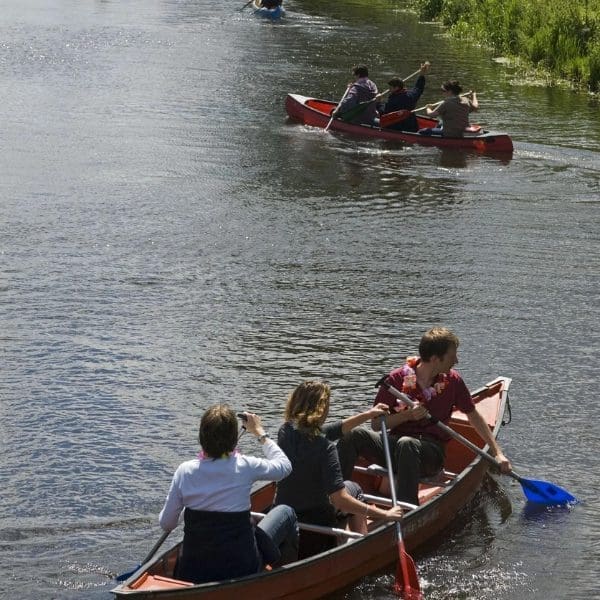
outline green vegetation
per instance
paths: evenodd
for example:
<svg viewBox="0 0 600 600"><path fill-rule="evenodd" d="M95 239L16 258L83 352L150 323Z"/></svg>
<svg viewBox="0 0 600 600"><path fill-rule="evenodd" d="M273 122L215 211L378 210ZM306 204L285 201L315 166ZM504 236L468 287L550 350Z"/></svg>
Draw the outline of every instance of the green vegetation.
<svg viewBox="0 0 600 600"><path fill-rule="evenodd" d="M486 45L504 57L521 60L557 79L567 80L577 86L593 92L600 92L600 0L572 0L568 2L552 0L409 0L422 19L441 21L453 34Z"/></svg>

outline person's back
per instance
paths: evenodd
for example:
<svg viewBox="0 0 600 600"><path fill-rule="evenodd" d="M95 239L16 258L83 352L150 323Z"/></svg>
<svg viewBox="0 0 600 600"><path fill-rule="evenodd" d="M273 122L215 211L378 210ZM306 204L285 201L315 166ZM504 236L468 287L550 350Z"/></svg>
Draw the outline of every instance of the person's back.
<svg viewBox="0 0 600 600"><path fill-rule="evenodd" d="M393 78L387 83L390 87L390 94L387 100L379 109L381 116L399 111L413 111L419 99L424 91L426 81L425 74L429 68L429 62L421 64L421 70L414 87L409 89L405 88L404 81L398 77ZM405 116L399 120L395 121L392 114L391 124L385 125L386 121L390 122L390 119L381 119L381 126L387 128L402 131L416 132L418 129L418 124L416 116L412 113L407 117Z"/></svg>
<svg viewBox="0 0 600 600"><path fill-rule="evenodd" d="M246 430L256 435L263 448L265 458L241 455L235 449L238 437L236 414L227 405L215 405L207 410L200 421L199 439L202 450L198 458L181 463L174 474L166 500L159 516L159 524L166 532L176 528L182 510L185 524L182 552L177 569L177 576L183 580L199 583L243 576L258 572L265 562L273 563L281 558L283 548L292 561L297 551L296 519L292 509L283 505L269 512L257 527L252 524L250 512L250 496L252 485L258 480L277 481L291 473L291 464L280 448L266 435L257 415L246 413Z"/></svg>
<svg viewBox="0 0 600 600"><path fill-rule="evenodd" d="M387 410L379 406L374 407L363 413L324 426L329 411L330 385L317 381L304 381L291 393L286 404L285 417L286 421L279 430L278 442L292 464L292 473L277 484L276 504L284 502L294 508L300 521L321 525L343 527L347 524L350 529L365 534L367 530L366 516L373 518L401 518L401 511L396 513L396 507L385 512L376 507L370 507L360 500L363 492L357 483L343 478L336 445L332 442L340 439L344 432ZM330 538L321 548L325 548L335 544L335 538Z"/></svg>
<svg viewBox="0 0 600 600"><path fill-rule="evenodd" d="M442 135L445 137L463 137L465 130L469 124L470 103L468 99L457 96L452 96L444 101L437 110L437 114L440 116L443 122L443 130Z"/></svg>
<svg viewBox="0 0 600 600"><path fill-rule="evenodd" d="M478 110L479 105L475 91L460 96L462 89L458 81L454 80L450 80L442 84L442 91L446 94L446 98L441 102L437 108L431 105L426 105L426 114L432 117L440 117L442 120L442 126L420 129L419 133L425 135L441 135L445 137L461 138L469 124L469 113Z"/></svg>
<svg viewBox="0 0 600 600"><path fill-rule="evenodd" d="M371 102L377 96L378 92L377 86L368 77L368 69L363 64L353 68L353 73L356 79L349 87L343 99L333 112L333 117L344 119L344 113L347 113L362 104L365 105L355 115L348 119L348 122L355 124L365 124L372 125L377 115L377 109L376 102Z"/></svg>
<svg viewBox="0 0 600 600"><path fill-rule="evenodd" d="M332 526L336 523L335 510L329 499L329 495L342 488L344 484L340 469L335 445L321 433L314 434L301 430L292 422L285 422L278 431L278 444L292 463L292 473L277 484L277 490L275 504L286 504L294 508L300 521Z"/></svg>

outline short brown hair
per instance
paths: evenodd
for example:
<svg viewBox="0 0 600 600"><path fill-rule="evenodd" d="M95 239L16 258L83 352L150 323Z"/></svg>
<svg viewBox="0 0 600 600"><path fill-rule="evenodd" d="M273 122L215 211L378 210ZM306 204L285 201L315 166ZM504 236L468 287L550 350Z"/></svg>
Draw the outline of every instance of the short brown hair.
<svg viewBox="0 0 600 600"><path fill-rule="evenodd" d="M433 327L422 336L419 346L419 355L422 360L428 362L434 355L440 358L445 355L451 346L457 348L459 345L459 339L452 331L445 327Z"/></svg>
<svg viewBox="0 0 600 600"><path fill-rule="evenodd" d="M204 452L211 458L217 459L228 453L232 452L235 448L238 436L238 426L235 412L226 405L215 405L208 408L201 418L199 430L199 442Z"/></svg>
<svg viewBox="0 0 600 600"><path fill-rule="evenodd" d="M368 70L367 66L360 64L362 65L357 65L353 67L353 74L357 77L368 77Z"/></svg>
<svg viewBox="0 0 600 600"><path fill-rule="evenodd" d="M445 82L441 86L443 90L444 90L452 92L454 95L458 95L462 92L462 88L460 84L457 80L450 80Z"/></svg>
<svg viewBox="0 0 600 600"><path fill-rule="evenodd" d="M289 395L286 405L285 412L285 420L295 422L300 429L303 429L314 435L318 433L327 416L329 409L329 403L331 391L329 385L323 382L317 381L305 381L296 387L294 391Z"/></svg>

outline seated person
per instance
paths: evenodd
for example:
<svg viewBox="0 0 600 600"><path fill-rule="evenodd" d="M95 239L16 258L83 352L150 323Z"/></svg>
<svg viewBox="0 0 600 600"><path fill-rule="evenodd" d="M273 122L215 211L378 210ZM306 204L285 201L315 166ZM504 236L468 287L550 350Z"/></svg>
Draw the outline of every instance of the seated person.
<svg viewBox="0 0 600 600"><path fill-rule="evenodd" d="M272 9L277 8L277 7L282 5L282 0L261 0L260 5L260 6L268 9Z"/></svg>
<svg viewBox="0 0 600 600"><path fill-rule="evenodd" d="M392 78L388 83L390 90L388 98L386 102L379 106L379 113L382 115L393 113L397 111L413 111L425 88L425 74L429 68L429 63L426 62L421 65L420 75L417 79L414 87L410 89L404 88L404 81L397 77ZM413 112L405 118L390 125L384 125L385 119L381 119L381 126L391 129L403 131L416 132L418 128L417 118Z"/></svg>
<svg viewBox="0 0 600 600"><path fill-rule="evenodd" d="M370 506L361 501L362 490L355 482L343 480L336 447L333 441L360 424L387 412L387 406L377 405L367 411L329 425L323 425L329 413L330 388L327 384L317 381L306 381L298 386L289 396L285 410L285 422L278 431L278 443L292 463L292 473L277 483L275 506L283 503L294 508L300 522L335 527L344 526L345 512L350 515L348 525L351 530L365 534L367 530L366 518L401 520L402 510L397 507L385 511L374 506ZM324 543L320 551L335 545L335 537Z"/></svg>
<svg viewBox="0 0 600 600"><path fill-rule="evenodd" d="M511 466L471 397L466 385L458 372L452 368L458 361L459 338L446 327L434 327L423 334L419 346L419 357L409 357L404 365L390 372L387 378L396 388L406 394L416 403L415 407L407 408L382 385L374 401L375 405L386 404L389 408L390 416L386 418L386 426L390 428L390 451L396 477L395 483L398 500L418 505L419 478L425 476L431 476L439 472L444 466L447 442L452 438L427 417L428 413L441 423L448 424L454 410L458 409L466 414L469 422L495 455L503 471L507 473ZM386 457L380 433L381 419L374 419L370 429L359 427L345 434L338 444L338 450L343 473L350 474L359 456L380 464L385 464Z"/></svg>
<svg viewBox="0 0 600 600"><path fill-rule="evenodd" d="M377 86L368 77L368 68L362 64L354 67L352 72L355 78L354 82L349 84L348 88L341 101L331 114L332 118L340 118L354 124L367 124L372 125L377 117L377 108L375 100L378 94ZM348 119L344 118L344 112L354 116ZM352 109L356 109L356 114L354 115Z"/></svg>
<svg viewBox="0 0 600 600"><path fill-rule="evenodd" d="M278 481L291 473L291 463L275 442L268 438L257 415L247 412L246 429L257 436L266 458L241 455L236 449L238 430L236 415L227 405L216 405L209 408L202 417L199 430L199 440L202 451L197 458L182 463L176 470L163 508L159 516L159 524L166 532L175 529L183 508L185 524L182 553L176 574L178 578L195 583L200 583L245 576L261 571L265 563L276 565L295 560L297 556L298 533L296 516L290 507L283 504L270 511L257 527L253 525L250 513L250 494L252 484L258 480Z"/></svg>
<svg viewBox="0 0 600 600"><path fill-rule="evenodd" d="M461 96L462 88L457 80L446 81L442 86L442 90L446 97L435 109L435 105L426 105L426 114L433 117L441 117L442 121L442 125L434 128L426 128L419 130L418 134L427 135L441 135L444 137L449 137L460 138L464 136L465 129L469 126L469 113L478 110L479 106L475 91L469 93L470 97L465 96Z"/></svg>

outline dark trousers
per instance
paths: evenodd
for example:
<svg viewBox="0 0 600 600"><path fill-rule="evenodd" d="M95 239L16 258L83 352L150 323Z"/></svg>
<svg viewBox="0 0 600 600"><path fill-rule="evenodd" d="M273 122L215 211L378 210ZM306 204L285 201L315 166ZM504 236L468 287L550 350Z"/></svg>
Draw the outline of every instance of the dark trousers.
<svg viewBox="0 0 600 600"><path fill-rule="evenodd" d="M443 468L445 453L443 444L430 438L422 437L399 436L389 435L392 468L396 475L396 485L397 499L403 501L418 505L418 487L420 478L434 475ZM359 426L346 434L338 441L337 448L344 479L351 479L353 468L359 456L385 467L386 463L383 445L380 433Z"/></svg>
<svg viewBox="0 0 600 600"><path fill-rule="evenodd" d="M195 583L201 583L246 576L261 571L265 562L275 566L296 560L298 552L298 529L296 515L292 508L286 505L280 505L273 508L255 528L252 523L249 511L233 512L202 511L186 508L184 514L184 533L182 553L177 572L178 578Z"/></svg>

